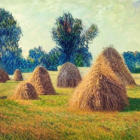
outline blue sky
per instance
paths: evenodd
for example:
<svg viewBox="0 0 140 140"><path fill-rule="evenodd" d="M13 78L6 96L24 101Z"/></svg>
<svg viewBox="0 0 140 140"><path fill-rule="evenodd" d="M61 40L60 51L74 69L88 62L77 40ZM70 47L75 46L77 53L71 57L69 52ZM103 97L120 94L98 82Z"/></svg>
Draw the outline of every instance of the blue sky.
<svg viewBox="0 0 140 140"><path fill-rule="evenodd" d="M0 7L5 9L11 12L19 24L22 29L23 35L20 40L19 45L23 51L23 55L26 57L28 54L29 49L40 46L41 45L46 52L49 52L52 48L56 46L55 42L52 41L51 30L54 25L56 18L60 16L65 12L69 12L76 18L82 19L84 26L89 27L93 23L97 25L100 31L99 36L94 39L93 43L89 45L90 49L89 49L92 54L94 59L96 58L98 54L103 50L101 49L109 45L113 44L120 53L124 51L140 51L140 0L27 0L0 0Z"/></svg>

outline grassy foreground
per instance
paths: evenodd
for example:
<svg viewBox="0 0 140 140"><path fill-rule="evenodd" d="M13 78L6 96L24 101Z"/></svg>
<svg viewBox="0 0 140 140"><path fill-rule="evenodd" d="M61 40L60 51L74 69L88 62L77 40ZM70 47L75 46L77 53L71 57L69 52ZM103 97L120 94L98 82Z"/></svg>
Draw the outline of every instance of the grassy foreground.
<svg viewBox="0 0 140 140"><path fill-rule="evenodd" d="M74 90L75 89L64 89L56 87L56 81L58 72L49 72L54 86L57 93L57 95L39 96L41 98L40 100L20 101L14 101L7 99L14 93L16 86L21 82L16 82L11 80L5 83L0 83L0 140L33 140L37 139L42 140L97 140L130 140L140 140L140 87L138 86L134 88L128 88L127 91L129 98L130 106L125 108L122 112L94 112L74 111L70 111L68 107L68 102ZM140 74L132 74L138 84L140 85ZM25 79L32 74L28 73L27 74L23 74Z"/></svg>

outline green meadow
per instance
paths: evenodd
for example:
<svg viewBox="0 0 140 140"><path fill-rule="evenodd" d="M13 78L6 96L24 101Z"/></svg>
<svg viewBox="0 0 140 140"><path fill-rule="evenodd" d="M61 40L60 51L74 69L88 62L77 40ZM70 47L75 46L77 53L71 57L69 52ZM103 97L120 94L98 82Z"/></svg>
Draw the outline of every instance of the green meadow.
<svg viewBox="0 0 140 140"><path fill-rule="evenodd" d="M68 104L70 98L75 89L73 88L57 88L56 84L58 72L49 71L49 73L53 84L58 95L50 95L44 96L46 95L39 96L40 100L31 100L27 101L23 100L17 101L7 99L14 93L17 86L20 82L16 82L12 80L10 80L5 83L0 83L0 140L53 140L114 140L140 140L140 86L136 86L135 88L127 88L127 94L128 92L130 106L125 108L122 112L95 112L77 111L73 111L69 109ZM134 79L135 79L137 84L140 85L140 74L133 74ZM25 80L30 77L31 73L24 73L23 76ZM88 72L83 70L81 71L82 77ZM13 78L12 74L10 77Z"/></svg>

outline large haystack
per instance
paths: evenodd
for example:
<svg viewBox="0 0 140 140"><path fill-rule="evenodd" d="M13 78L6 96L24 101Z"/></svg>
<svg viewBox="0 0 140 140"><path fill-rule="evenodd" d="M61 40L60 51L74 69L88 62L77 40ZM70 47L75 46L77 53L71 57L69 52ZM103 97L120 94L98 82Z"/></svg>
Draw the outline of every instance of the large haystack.
<svg viewBox="0 0 140 140"><path fill-rule="evenodd" d="M8 75L4 70L0 69L0 83L5 83L7 80L11 80L10 79Z"/></svg>
<svg viewBox="0 0 140 140"><path fill-rule="evenodd" d="M38 99L38 96L35 89L32 84L31 84L27 82L21 82L18 86L15 92L15 93L11 98L11 99L18 100L27 100L34 99Z"/></svg>
<svg viewBox="0 0 140 140"><path fill-rule="evenodd" d="M118 111L122 110L125 106L129 104L128 102L128 98L126 92L125 86L120 82L114 73L109 66L108 67L105 63L101 63L104 61L100 59L97 59L90 71L84 78L78 86L75 91L70 101L70 108L73 109L89 110L94 111L92 110L98 111L102 111L106 110L111 111Z"/></svg>
<svg viewBox="0 0 140 140"><path fill-rule="evenodd" d="M17 81L23 81L23 79L21 71L18 69L16 69L14 73L14 80Z"/></svg>
<svg viewBox="0 0 140 140"><path fill-rule="evenodd" d="M131 74L123 59L117 51L118 50L116 50L111 46L110 46L105 49L104 50L104 51L98 56L102 58L103 62L104 63L109 66L116 75L121 82L126 86L135 86L136 84L132 76L131 75Z"/></svg>
<svg viewBox="0 0 140 140"><path fill-rule="evenodd" d="M28 81L33 84L33 85L35 88L38 95L52 95L56 94L51 81L48 71L43 67L39 66L37 67L36 67L32 75Z"/></svg>
<svg viewBox="0 0 140 140"><path fill-rule="evenodd" d="M57 78L57 86L60 87L76 87L81 80L81 76L79 71L77 67L74 65L68 62L63 65Z"/></svg>

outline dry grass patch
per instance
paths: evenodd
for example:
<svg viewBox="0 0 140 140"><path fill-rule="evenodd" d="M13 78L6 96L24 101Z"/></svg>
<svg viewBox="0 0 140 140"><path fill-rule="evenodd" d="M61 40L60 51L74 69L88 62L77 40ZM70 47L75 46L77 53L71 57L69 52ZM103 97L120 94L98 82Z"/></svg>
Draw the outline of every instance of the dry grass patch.
<svg viewBox="0 0 140 140"><path fill-rule="evenodd" d="M39 96L42 100L16 100L0 99L0 139L10 139L23 140L27 139L34 140L38 139L41 140L48 139L53 140L59 139L63 140L68 139L73 139L80 140L89 139L109 140L121 140L119 139L128 140L132 139L139 140L140 136L140 97L139 90L140 92L140 87L136 86L135 88L131 89L127 89L127 91L129 98L130 105L121 112L115 111L102 111L104 112L96 111L68 110L68 100L71 95L75 90L75 88L55 88L57 95L53 96L52 95L46 96ZM5 83L0 83L0 96L10 96L15 91L15 87L22 82L12 81L10 80ZM49 71L50 76L54 85L57 78L58 72ZM30 76L32 73L24 73L23 76L24 78ZM134 76L137 78L140 78L139 74Z"/></svg>

